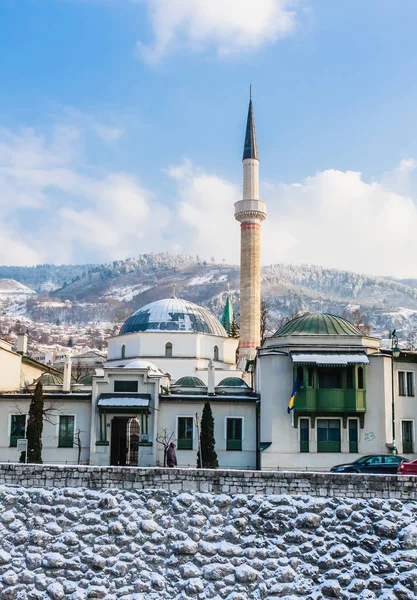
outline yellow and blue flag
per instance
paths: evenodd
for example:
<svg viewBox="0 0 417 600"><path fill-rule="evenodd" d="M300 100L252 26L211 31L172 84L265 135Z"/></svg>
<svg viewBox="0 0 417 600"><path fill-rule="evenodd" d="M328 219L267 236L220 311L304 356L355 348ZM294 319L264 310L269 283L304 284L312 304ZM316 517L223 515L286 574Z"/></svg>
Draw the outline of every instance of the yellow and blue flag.
<svg viewBox="0 0 417 600"><path fill-rule="evenodd" d="M291 395L288 405L287 410L288 414L290 414L294 407L295 397L297 393L299 385L298 384L298 379L296 379L294 383L293 389Z"/></svg>

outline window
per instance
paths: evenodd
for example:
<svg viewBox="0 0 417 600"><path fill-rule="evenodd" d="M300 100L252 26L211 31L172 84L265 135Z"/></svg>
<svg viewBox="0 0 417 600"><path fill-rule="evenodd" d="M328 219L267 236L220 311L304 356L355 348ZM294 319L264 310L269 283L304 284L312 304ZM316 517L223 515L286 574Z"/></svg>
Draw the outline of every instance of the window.
<svg viewBox="0 0 417 600"><path fill-rule="evenodd" d="M297 375L298 385L300 388L304 387L304 376L303 367L298 367L297 370Z"/></svg>
<svg viewBox="0 0 417 600"><path fill-rule="evenodd" d="M167 342L165 345L165 357L168 358L172 358L173 356L173 347L171 342Z"/></svg>
<svg viewBox="0 0 417 600"><path fill-rule="evenodd" d="M25 438L26 419L26 415L11 415L10 445L12 447L17 447L17 440Z"/></svg>
<svg viewBox="0 0 417 600"><path fill-rule="evenodd" d="M114 381L114 391L117 392L122 392L137 393L138 391L138 382L136 381L129 381L118 380Z"/></svg>
<svg viewBox="0 0 417 600"><path fill-rule="evenodd" d="M402 423L402 443L403 449L402 451L404 454L413 453L413 421L409 420L403 420Z"/></svg>
<svg viewBox="0 0 417 600"><path fill-rule="evenodd" d="M400 396L404 396L406 395L405 386L405 372L399 371L398 374L398 384L399 394Z"/></svg>
<svg viewBox="0 0 417 600"><path fill-rule="evenodd" d="M309 419L304 418L300 418L300 452L309 452Z"/></svg>
<svg viewBox="0 0 417 600"><path fill-rule="evenodd" d="M213 355L214 361L219 361L219 349L217 345L215 345Z"/></svg>
<svg viewBox="0 0 417 600"><path fill-rule="evenodd" d="M340 420L336 419L317 419L317 452L341 452L341 431Z"/></svg>
<svg viewBox="0 0 417 600"><path fill-rule="evenodd" d="M311 367L309 367L307 372L308 378L308 387L314 387L314 369Z"/></svg>
<svg viewBox="0 0 417 600"><path fill-rule="evenodd" d="M121 350L121 358L124 359L126 355L126 349L125 345L122 345Z"/></svg>
<svg viewBox="0 0 417 600"><path fill-rule="evenodd" d="M74 416L60 415L59 418L59 432L58 447L72 448L74 443L74 424L75 418Z"/></svg>
<svg viewBox="0 0 417 600"><path fill-rule="evenodd" d="M347 369L347 389L353 389L354 385L354 367L352 366L348 366Z"/></svg>
<svg viewBox="0 0 417 600"><path fill-rule="evenodd" d="M128 420L127 427L126 435L127 439L127 455L126 464L136 466L138 466L139 450L139 446L140 426L138 418L135 417Z"/></svg>
<svg viewBox="0 0 417 600"><path fill-rule="evenodd" d="M407 372L406 375L406 386L407 396L414 396L414 373L412 372Z"/></svg>
<svg viewBox="0 0 417 600"><path fill-rule="evenodd" d="M338 389L342 388L342 383L341 370L337 368L330 368L326 369L319 369L319 388L324 389Z"/></svg>
<svg viewBox="0 0 417 600"><path fill-rule="evenodd" d="M358 423L357 419L349 419L348 423L349 443L349 452L353 453L357 453L358 451Z"/></svg>
<svg viewBox="0 0 417 600"><path fill-rule="evenodd" d="M358 389L364 389L364 371L362 366L358 367Z"/></svg>
<svg viewBox="0 0 417 600"><path fill-rule="evenodd" d="M178 445L177 443L178 450L193 450L193 417L178 417L178 441Z"/></svg>
<svg viewBox="0 0 417 600"><path fill-rule="evenodd" d="M243 422L243 418L226 418L226 450L235 450L242 451L242 440Z"/></svg>

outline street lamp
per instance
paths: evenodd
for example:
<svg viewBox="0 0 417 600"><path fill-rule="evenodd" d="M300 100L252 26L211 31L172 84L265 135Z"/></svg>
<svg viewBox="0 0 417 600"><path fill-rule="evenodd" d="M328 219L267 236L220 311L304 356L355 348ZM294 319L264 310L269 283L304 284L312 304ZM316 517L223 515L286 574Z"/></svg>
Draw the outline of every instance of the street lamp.
<svg viewBox="0 0 417 600"><path fill-rule="evenodd" d="M391 359L392 381L392 400L391 404L392 412L392 445L391 449L392 455L397 455L397 451L395 437L395 393L394 370L394 359L399 358L401 352L398 346L398 338L395 328L390 335L391 341Z"/></svg>

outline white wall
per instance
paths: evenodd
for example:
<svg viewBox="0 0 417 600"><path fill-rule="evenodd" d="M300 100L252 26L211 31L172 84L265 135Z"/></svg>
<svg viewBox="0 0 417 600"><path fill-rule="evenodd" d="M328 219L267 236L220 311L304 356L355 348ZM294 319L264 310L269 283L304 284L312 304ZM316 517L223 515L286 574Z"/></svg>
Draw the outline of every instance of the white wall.
<svg viewBox="0 0 417 600"><path fill-rule="evenodd" d="M0 392L11 392L20 390L21 378L21 356L11 351L11 345L1 340L0 351Z"/></svg>
<svg viewBox="0 0 417 600"><path fill-rule="evenodd" d="M211 404L214 420L214 431L216 443L215 447L220 467L225 468L247 468L254 469L256 465L256 404L240 403L234 400L227 403L212 400ZM177 437L177 417L182 416L192 417L198 413L200 423L205 400L194 402L179 401L175 402L162 400L160 404L159 421L159 429L166 428L169 432L174 432L175 442ZM243 417L243 430L242 451L226 451L226 417ZM187 467L195 467L197 461L198 433L194 425L193 450L176 450L178 466ZM157 459L162 466L163 463L163 447L158 444L157 453Z"/></svg>

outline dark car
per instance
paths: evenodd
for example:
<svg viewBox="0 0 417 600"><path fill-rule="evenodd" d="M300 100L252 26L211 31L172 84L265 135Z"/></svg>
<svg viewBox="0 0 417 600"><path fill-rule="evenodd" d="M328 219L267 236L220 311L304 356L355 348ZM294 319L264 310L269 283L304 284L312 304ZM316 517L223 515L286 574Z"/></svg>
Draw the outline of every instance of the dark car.
<svg viewBox="0 0 417 600"><path fill-rule="evenodd" d="M398 474L409 475L417 475L417 460L413 460L411 461L405 461L401 463L400 464L397 472Z"/></svg>
<svg viewBox="0 0 417 600"><path fill-rule="evenodd" d="M342 473L365 473L388 474L396 474L397 470L401 463L408 462L408 459L397 455L368 455L358 459L354 462L337 465L331 468L331 472Z"/></svg>

